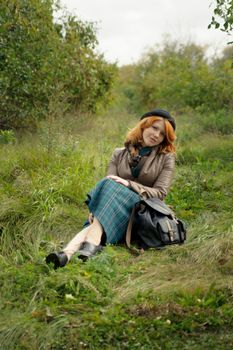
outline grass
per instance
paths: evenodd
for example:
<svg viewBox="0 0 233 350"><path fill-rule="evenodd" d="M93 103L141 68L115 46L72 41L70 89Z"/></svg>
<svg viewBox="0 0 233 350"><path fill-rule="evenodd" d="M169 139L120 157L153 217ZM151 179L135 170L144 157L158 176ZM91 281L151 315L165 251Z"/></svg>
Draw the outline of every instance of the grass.
<svg viewBox="0 0 233 350"><path fill-rule="evenodd" d="M87 215L87 210L84 204L86 194L95 183L104 176L112 150L123 142L125 130L135 122L135 117L122 111L111 109L106 115L75 121L70 117L65 121L61 119L54 124L53 133L48 135L44 126L33 141L29 135L10 143L0 144L0 196L1 200L0 215L1 246L0 251L1 268L0 273L0 338L1 350L43 349L48 350L75 349L232 349L233 339L231 326L233 315L233 256L231 203L232 193L232 170L230 164L232 153L232 140L221 119L219 132L216 123L213 130L207 130L207 116L190 115L177 117L179 149L177 159L177 168L172 189L166 201L174 208L178 216L187 222L188 238L184 245L169 247L162 251L150 250L140 256L133 256L122 246L107 246L101 254L85 263L75 257L65 268L55 271L45 264L44 258L48 252L62 247L81 227ZM216 118L224 118L219 113Z"/></svg>

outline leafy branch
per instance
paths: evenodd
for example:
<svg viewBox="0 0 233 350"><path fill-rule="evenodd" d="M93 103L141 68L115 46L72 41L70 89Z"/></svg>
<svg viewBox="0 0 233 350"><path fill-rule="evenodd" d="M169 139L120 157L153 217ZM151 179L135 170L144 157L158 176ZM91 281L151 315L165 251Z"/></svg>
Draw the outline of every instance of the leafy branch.
<svg viewBox="0 0 233 350"><path fill-rule="evenodd" d="M210 25L209 23L208 28L214 27L215 29L219 29L224 32L225 32L230 35L233 29L233 0L215 0L215 4L214 13L211 20ZM229 43L233 43L233 40L232 42Z"/></svg>

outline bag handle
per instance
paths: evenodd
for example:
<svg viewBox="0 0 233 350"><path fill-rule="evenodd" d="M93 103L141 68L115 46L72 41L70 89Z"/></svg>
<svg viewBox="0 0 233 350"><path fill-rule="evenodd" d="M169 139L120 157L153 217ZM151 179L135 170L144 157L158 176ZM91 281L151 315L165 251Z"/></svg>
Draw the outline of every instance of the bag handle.
<svg viewBox="0 0 233 350"><path fill-rule="evenodd" d="M126 233L126 239L125 237L126 243L126 245L130 252L134 255L141 255L144 251L145 250L141 249L140 250L136 248L131 246L130 241L131 243L132 228L135 215L136 209L136 207L133 207L130 217Z"/></svg>
<svg viewBox="0 0 233 350"><path fill-rule="evenodd" d="M131 249L130 248L130 246L131 238L132 230L133 222L135 214L135 207L133 207L130 217L127 229L126 236L126 244L127 248Z"/></svg>

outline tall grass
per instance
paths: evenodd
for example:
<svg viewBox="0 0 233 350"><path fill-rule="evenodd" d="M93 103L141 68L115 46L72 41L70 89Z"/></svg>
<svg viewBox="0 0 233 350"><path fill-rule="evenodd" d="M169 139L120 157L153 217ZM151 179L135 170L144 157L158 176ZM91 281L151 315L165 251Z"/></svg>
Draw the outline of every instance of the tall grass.
<svg viewBox="0 0 233 350"><path fill-rule="evenodd" d="M0 253L7 255L19 251L27 256L38 251L42 240L53 240L58 242L66 240L82 227L83 222L88 213L84 204L88 192L98 180L105 176L109 159L114 147L123 145L124 136L128 122L124 115L113 112L115 115L80 120L78 126L75 120L68 116L66 122L62 119L55 121L52 127L53 132L47 133L47 124L42 125L37 137L33 139L29 135L20 139L16 144L8 145L2 145L0 149L0 157L1 163L0 176L2 185L0 189L1 202L0 215L1 243Z"/></svg>
<svg viewBox="0 0 233 350"><path fill-rule="evenodd" d="M84 202L87 193L105 174L110 156L114 148L122 146L127 128L134 125L137 117L112 108L107 114L76 120L71 116L56 121L51 132L47 132L46 125L42 125L38 135L32 139L30 135L18 138L16 142L0 145L0 200L0 243L0 290L1 296L0 339L1 349L140 349L201 349L205 348L222 349L231 349L233 340L229 325L232 318L233 295L232 282L233 261L231 200L232 196L232 138L227 132L206 129L207 117L193 114L177 117L178 131L178 149L175 179L166 201L187 224L189 237L184 245L171 247L159 252L153 249L138 257L132 256L121 246L107 246L100 255L84 264L75 257L65 268L55 271L45 264L44 257L50 251L61 248L81 227L88 213Z"/></svg>

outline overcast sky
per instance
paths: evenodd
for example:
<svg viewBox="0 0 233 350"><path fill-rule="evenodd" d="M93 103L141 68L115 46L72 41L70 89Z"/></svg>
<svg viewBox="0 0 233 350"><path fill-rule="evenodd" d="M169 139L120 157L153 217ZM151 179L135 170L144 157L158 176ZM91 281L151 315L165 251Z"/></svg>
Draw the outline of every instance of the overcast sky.
<svg viewBox="0 0 233 350"><path fill-rule="evenodd" d="M211 55L220 50L230 39L227 34L215 29L206 29L209 23L214 9L209 5L216 2L212 0L61 0L62 5L65 5L69 11L77 15L78 19L96 22L98 27L97 36L99 43L99 50L105 57L108 61L117 62L121 65L136 62L147 48L156 46L162 43L166 34L170 35L171 39L177 39L182 42L192 41L198 44L209 46L208 52Z"/></svg>

